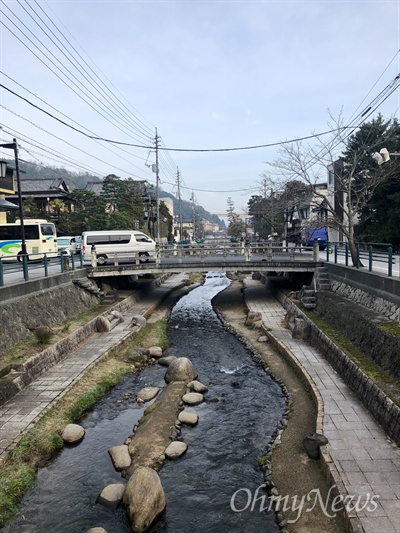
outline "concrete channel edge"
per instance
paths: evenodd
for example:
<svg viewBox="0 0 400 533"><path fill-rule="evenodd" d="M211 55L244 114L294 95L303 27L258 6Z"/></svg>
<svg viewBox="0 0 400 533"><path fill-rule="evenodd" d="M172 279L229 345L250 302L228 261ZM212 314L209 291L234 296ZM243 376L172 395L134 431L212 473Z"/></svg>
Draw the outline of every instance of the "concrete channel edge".
<svg viewBox="0 0 400 533"><path fill-rule="evenodd" d="M316 407L317 412L316 421L316 433L324 434L324 428L323 424L324 416L324 403L322 397L311 376L288 347L283 344L279 339L275 337L271 331L266 330L265 333L274 347L283 355L300 378L306 388L310 393ZM340 496L345 497L348 495L345 486L328 450L327 446L321 446L320 451L320 462L325 476L332 491L333 496ZM346 508L343 512L343 516L347 533L362 533L364 530L360 521L354 511L347 511ZM281 292L279 300L286 308L284 304L287 297ZM307 319L306 314L303 319ZM299 312L303 317L303 313Z"/></svg>

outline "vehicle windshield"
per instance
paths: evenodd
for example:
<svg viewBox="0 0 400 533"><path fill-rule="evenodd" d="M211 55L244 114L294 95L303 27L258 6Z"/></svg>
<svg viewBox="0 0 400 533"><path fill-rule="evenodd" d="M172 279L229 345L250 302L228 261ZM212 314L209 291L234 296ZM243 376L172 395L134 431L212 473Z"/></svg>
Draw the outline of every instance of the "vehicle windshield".
<svg viewBox="0 0 400 533"><path fill-rule="evenodd" d="M57 244L60 245L65 246L70 244L70 239L65 239L64 237L64 239L59 237L57 240Z"/></svg>

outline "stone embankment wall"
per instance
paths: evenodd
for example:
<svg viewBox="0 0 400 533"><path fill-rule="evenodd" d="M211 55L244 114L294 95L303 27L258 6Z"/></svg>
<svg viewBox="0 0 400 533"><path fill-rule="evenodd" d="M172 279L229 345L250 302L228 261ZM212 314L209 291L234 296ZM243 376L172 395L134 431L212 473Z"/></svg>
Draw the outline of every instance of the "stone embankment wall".
<svg viewBox="0 0 400 533"><path fill-rule="evenodd" d="M327 324L337 331L365 355L395 379L400 379L400 338L386 331L380 324L389 323L390 319L383 316L371 309L364 308L350 300L328 291L318 293L316 301L316 314L322 318ZM377 308L381 309L382 305L378 304Z"/></svg>
<svg viewBox="0 0 400 533"><path fill-rule="evenodd" d="M0 352L5 350L23 340L36 328L40 326L49 326L66 321L71 317L78 314L99 303L99 299L89 292L74 285L71 280L60 285L24 296L5 301L0 304Z"/></svg>
<svg viewBox="0 0 400 533"><path fill-rule="evenodd" d="M366 407L377 420L389 436L400 446L400 408L365 374L360 369L335 343L317 327L297 305L281 291L276 291L275 295L290 315L300 318L308 324L310 329L309 341L316 346L331 364L353 392L358 396ZM361 316L354 314L350 316L346 313L345 318L355 324ZM266 278L261 277L262 281L266 283Z"/></svg>
<svg viewBox="0 0 400 533"><path fill-rule="evenodd" d="M339 281L331 280L330 284L332 292L375 311L376 312L393 321L396 321L400 323L400 305L389 301L380 296L368 293L363 290L351 286Z"/></svg>

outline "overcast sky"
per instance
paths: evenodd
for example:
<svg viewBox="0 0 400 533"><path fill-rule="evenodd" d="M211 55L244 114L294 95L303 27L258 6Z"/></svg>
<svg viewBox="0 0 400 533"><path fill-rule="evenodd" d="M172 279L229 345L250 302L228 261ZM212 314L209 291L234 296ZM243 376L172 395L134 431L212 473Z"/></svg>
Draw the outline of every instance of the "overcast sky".
<svg viewBox="0 0 400 533"><path fill-rule="evenodd" d="M192 150L230 148L269 144L328 130L328 109L336 117L342 108L345 118L350 118L376 97L400 73L400 0L360 1L263 1L197 0L191 1L1 0L0 50L1 82L0 104L0 142L10 142L15 135L20 145L20 159L76 170L83 170L101 177L112 173L123 178L146 179L155 185L155 175L146 164L155 163L155 152L148 149L154 142L156 127L161 139L161 146ZM266 163L278 157L275 147L222 152L160 151L161 188L176 194L176 174L178 166L182 181L182 198L189 200L193 191L196 201L214 214L226 212L228 196L232 198L238 213L246 208L249 197L260 189L261 175L267 170ZM396 90L378 109L387 118L400 115L400 90ZM125 146L91 139L87 135L144 147ZM76 131L43 113L42 109L80 131ZM9 151L0 150L0 156L11 157ZM40 110L19 97L25 98Z"/></svg>

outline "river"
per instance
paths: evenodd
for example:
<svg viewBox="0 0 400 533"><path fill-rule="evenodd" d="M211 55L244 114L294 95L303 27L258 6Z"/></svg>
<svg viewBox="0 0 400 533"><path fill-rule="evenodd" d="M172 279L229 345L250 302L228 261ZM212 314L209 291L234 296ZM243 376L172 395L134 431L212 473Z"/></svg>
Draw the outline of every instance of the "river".
<svg viewBox="0 0 400 533"><path fill-rule="evenodd" d="M279 531L274 513L260 510L261 499L257 500L251 511L251 503L264 479L258 460L264 453L282 418L286 403L286 399L280 387L263 368L258 358L249 352L239 340L225 329L212 308L211 299L231 282L222 274L209 273L204 284L180 299L173 309L168 324L169 352L190 358L198 372L198 379L209 388L204 403L193 408L199 415L199 424L194 428L183 427L180 437L189 445L186 454L177 460L166 463L160 473L167 500L167 510L152 531L173 533L236 532L272 533ZM81 423L86 430L85 438L78 446L68 447L48 466L40 470L35 485L25 497L18 517L2 530L6 532L69 533L85 532L92 527L102 527L110 533L126 533L131 530L123 505L113 511L96 503L97 497L106 484L126 482L113 468L107 451L110 447L122 444L143 412L143 406L136 404L135 395L143 386L164 386L165 368L157 364L135 374L131 374L97 403L93 411Z"/></svg>

